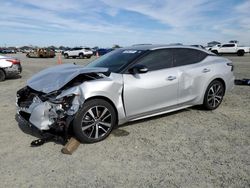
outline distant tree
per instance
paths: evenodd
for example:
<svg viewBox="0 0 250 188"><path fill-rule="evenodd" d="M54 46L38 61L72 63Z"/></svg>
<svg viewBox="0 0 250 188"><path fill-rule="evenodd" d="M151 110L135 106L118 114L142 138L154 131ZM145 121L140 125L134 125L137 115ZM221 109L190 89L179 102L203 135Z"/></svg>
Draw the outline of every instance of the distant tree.
<svg viewBox="0 0 250 188"><path fill-rule="evenodd" d="M58 48L52 45L47 47L50 49L53 49L54 50Z"/></svg>
<svg viewBox="0 0 250 188"><path fill-rule="evenodd" d="M112 48L114 49L119 48L120 48L122 47L117 44L114 44Z"/></svg>
<svg viewBox="0 0 250 188"><path fill-rule="evenodd" d="M64 50L66 48L63 46L59 46L60 51L61 50Z"/></svg>

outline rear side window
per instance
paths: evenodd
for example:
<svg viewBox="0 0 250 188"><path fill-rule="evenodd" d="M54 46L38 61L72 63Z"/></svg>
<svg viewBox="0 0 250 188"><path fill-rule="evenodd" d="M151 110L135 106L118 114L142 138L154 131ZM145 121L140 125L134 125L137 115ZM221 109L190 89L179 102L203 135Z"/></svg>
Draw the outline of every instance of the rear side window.
<svg viewBox="0 0 250 188"><path fill-rule="evenodd" d="M208 54L202 51L194 49L182 48L177 48L179 49L174 49L174 65L175 67L180 66L182 66L197 63L201 61L207 57L208 55Z"/></svg>
<svg viewBox="0 0 250 188"><path fill-rule="evenodd" d="M172 67L173 65L173 54L171 49L162 49L160 50L156 50L151 52L147 55L138 61L136 64L139 64L147 66L148 70L151 71L163 69Z"/></svg>

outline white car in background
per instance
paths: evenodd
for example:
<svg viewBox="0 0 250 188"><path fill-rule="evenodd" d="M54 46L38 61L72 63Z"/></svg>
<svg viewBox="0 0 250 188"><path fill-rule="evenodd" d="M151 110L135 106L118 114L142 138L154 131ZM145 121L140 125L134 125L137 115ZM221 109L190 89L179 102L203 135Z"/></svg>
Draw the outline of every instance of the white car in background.
<svg viewBox="0 0 250 188"><path fill-rule="evenodd" d="M20 61L20 60L14 58L3 56L0 55L0 81L4 81L6 77L12 77L17 75L21 73L22 71L22 67Z"/></svg>
<svg viewBox="0 0 250 188"><path fill-rule="evenodd" d="M250 48L248 47L242 47L240 46L236 43L225 43L227 44L217 45L211 48L211 51L216 54L237 54L239 56L244 56L245 53L249 53L250 52Z"/></svg>
<svg viewBox="0 0 250 188"><path fill-rule="evenodd" d="M222 44L217 44L213 46L209 46L205 47L205 49L211 51L213 49L217 49L222 46L220 45Z"/></svg>
<svg viewBox="0 0 250 188"><path fill-rule="evenodd" d="M81 47L79 48L74 48L70 50L66 51L64 51L64 57L67 58L71 57L74 58L78 57L79 58L85 58L83 57L91 58L92 54L93 56L93 52L90 48L86 47Z"/></svg>

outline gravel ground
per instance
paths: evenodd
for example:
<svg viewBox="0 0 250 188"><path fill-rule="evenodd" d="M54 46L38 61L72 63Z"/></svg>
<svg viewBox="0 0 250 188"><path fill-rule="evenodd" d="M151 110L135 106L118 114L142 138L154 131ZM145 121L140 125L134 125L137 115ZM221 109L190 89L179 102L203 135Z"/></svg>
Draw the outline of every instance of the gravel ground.
<svg viewBox="0 0 250 188"><path fill-rule="evenodd" d="M30 143L35 137L21 131L15 119L15 95L17 90L25 85L26 80L38 71L56 64L58 58L48 59L27 59L24 54L11 55L22 60L23 69L22 78L10 79L0 83L0 110L0 130L0 187L100 187L250 187L250 86L235 86L234 90L226 95L221 106L214 111L203 111L196 108L191 108L173 113L127 124L117 129L104 141L94 144L82 144L72 156L65 155L60 152L62 145L51 142L36 148L31 148ZM235 78L250 78L250 54L243 57L227 56L235 63ZM63 63L75 62L79 64L85 64L90 60L72 59L66 60L62 58Z"/></svg>

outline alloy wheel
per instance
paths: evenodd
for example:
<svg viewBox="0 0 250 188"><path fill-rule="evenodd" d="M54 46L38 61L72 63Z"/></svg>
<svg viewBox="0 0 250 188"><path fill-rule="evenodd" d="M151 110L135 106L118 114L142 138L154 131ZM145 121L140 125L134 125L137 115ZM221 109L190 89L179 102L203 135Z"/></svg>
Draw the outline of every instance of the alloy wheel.
<svg viewBox="0 0 250 188"><path fill-rule="evenodd" d="M220 105L220 102L221 104L223 98L224 92L223 86L219 83L216 83L214 84L209 88L207 98L208 105L213 108L215 108Z"/></svg>
<svg viewBox="0 0 250 188"><path fill-rule="evenodd" d="M104 136L108 133L111 128L112 122L112 115L108 109L108 108L98 105L90 108L84 115L82 119L82 131L84 135L91 139L98 139Z"/></svg>

